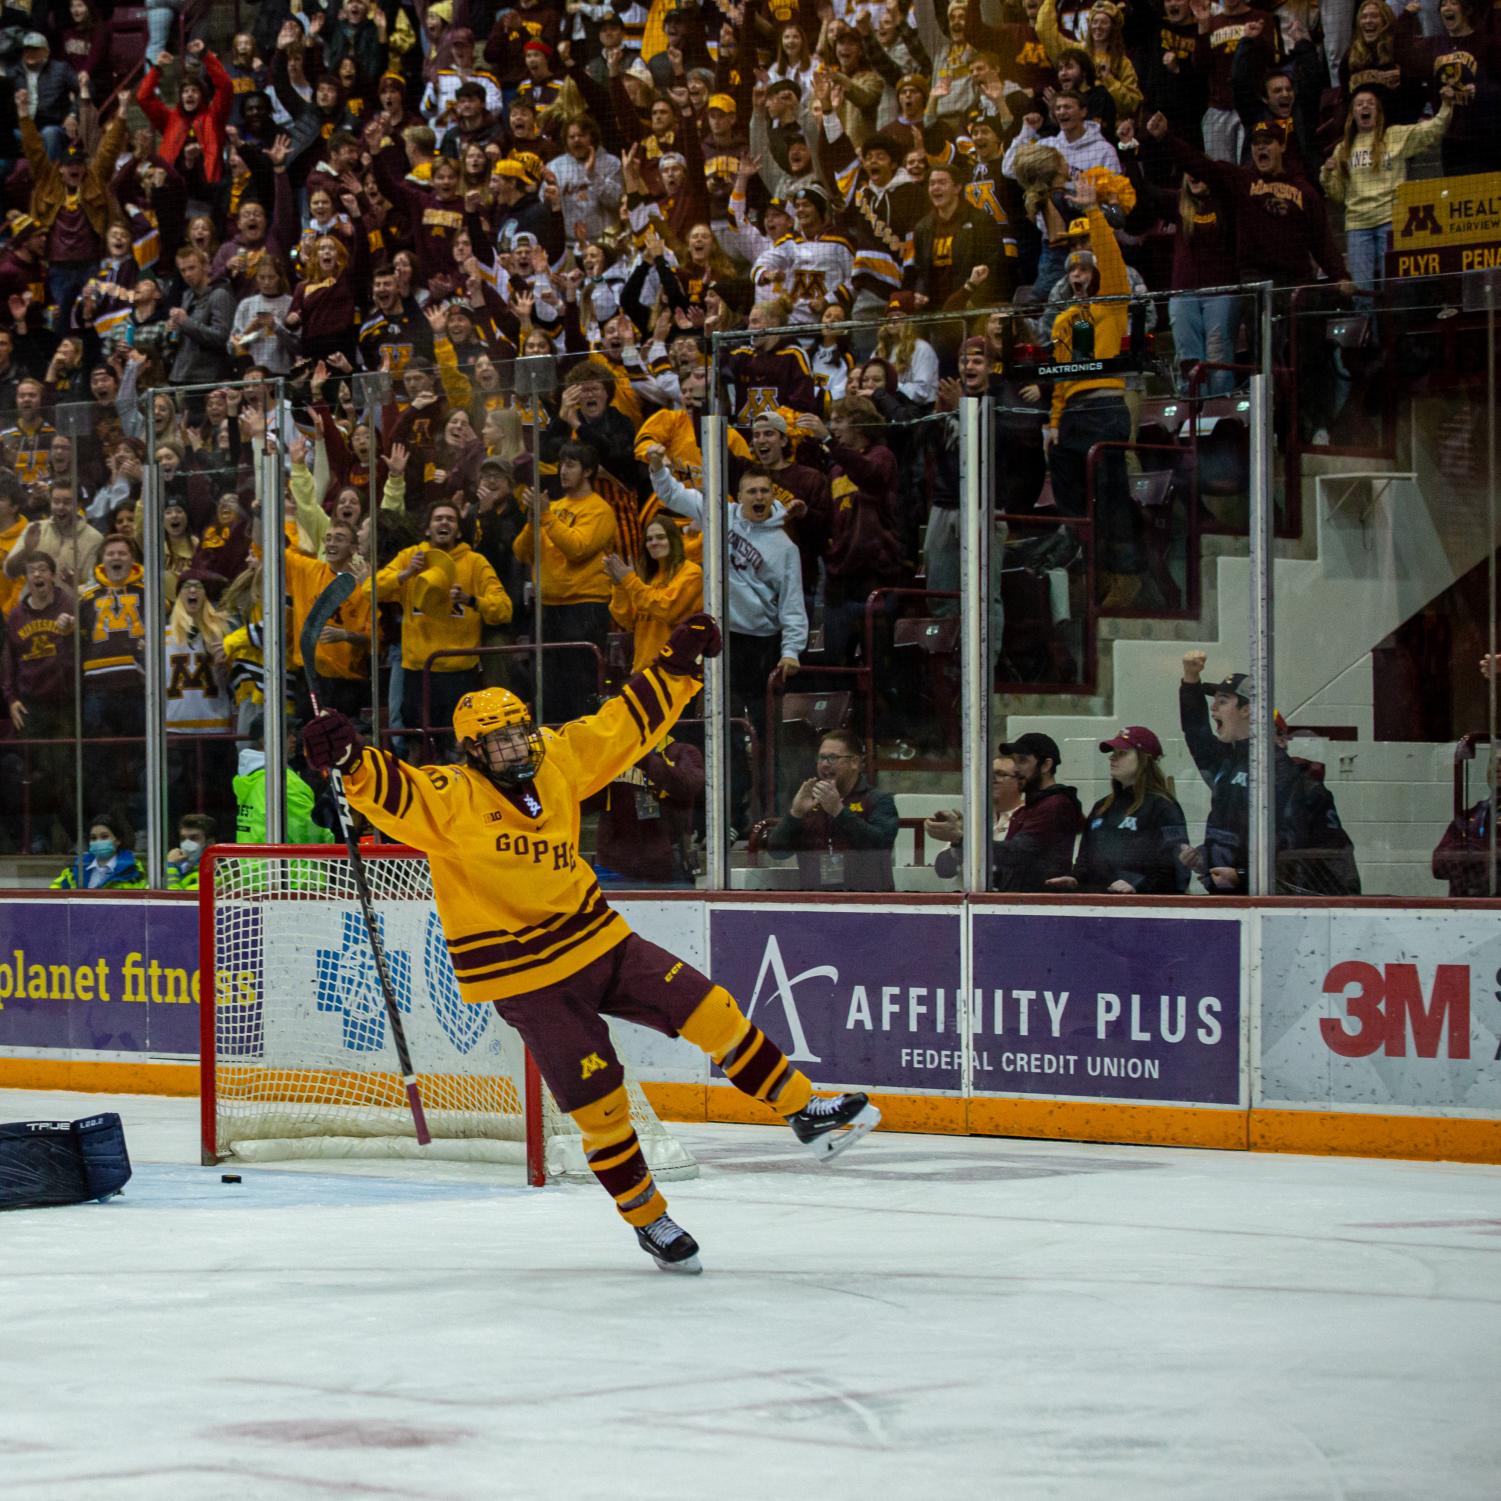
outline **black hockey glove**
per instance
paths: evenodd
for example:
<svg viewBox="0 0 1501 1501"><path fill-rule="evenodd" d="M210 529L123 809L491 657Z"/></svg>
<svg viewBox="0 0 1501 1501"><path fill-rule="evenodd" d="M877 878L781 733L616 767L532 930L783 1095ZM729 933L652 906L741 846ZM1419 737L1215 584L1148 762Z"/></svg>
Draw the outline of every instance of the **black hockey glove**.
<svg viewBox="0 0 1501 1501"><path fill-rule="evenodd" d="M676 675L701 676L703 659L718 657L722 649L722 637L719 627L711 616L705 613L699 613L687 618L674 628L663 647L657 662L663 671Z"/></svg>
<svg viewBox="0 0 1501 1501"><path fill-rule="evenodd" d="M324 771L331 769L347 770L358 757L363 747L363 740L354 723L336 710L325 710L306 724L301 735L308 765L315 770Z"/></svg>

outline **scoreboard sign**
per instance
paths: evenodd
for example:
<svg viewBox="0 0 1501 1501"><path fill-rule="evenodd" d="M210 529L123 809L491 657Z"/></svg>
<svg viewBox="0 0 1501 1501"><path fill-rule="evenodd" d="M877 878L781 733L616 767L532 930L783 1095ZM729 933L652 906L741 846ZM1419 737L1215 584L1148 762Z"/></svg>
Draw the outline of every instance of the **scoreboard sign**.
<svg viewBox="0 0 1501 1501"><path fill-rule="evenodd" d="M1392 240L1386 263L1387 276L1399 277L1423 276L1501 268L1501 173L1487 173L1403 183L1397 192L1392 221Z"/></svg>

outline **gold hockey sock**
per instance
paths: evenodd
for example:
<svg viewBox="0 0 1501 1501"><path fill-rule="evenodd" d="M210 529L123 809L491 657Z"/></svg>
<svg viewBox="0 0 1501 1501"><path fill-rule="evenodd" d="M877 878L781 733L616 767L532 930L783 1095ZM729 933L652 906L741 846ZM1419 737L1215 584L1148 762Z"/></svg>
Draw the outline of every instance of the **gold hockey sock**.
<svg viewBox="0 0 1501 1501"><path fill-rule="evenodd" d="M646 1226L666 1212L667 1205L648 1168L631 1120L628 1098L624 1089L619 1087L605 1097L570 1113L580 1130L589 1167L614 1200L624 1220L636 1227Z"/></svg>
<svg viewBox="0 0 1501 1501"><path fill-rule="evenodd" d="M812 1083L763 1032L747 1019L732 996L718 985L712 989L681 1028L681 1035L708 1054L735 1086L748 1095L767 1104L785 1118L804 1109L812 1095Z"/></svg>

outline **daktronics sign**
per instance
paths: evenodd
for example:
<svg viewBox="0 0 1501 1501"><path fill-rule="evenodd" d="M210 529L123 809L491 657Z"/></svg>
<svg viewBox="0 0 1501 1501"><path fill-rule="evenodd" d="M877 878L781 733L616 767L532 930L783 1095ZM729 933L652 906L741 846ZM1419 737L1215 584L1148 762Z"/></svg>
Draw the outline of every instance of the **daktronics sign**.
<svg viewBox="0 0 1501 1501"><path fill-rule="evenodd" d="M1331 909L1265 913L1260 916L1259 1101L1268 1104L1346 1106L1425 1113L1501 1110L1501 1064L1498 1060L1501 1002L1489 979L1501 969L1501 920L1485 911Z"/></svg>
<svg viewBox="0 0 1501 1501"><path fill-rule="evenodd" d="M1344 1058L1365 1058L1379 1051L1388 1057L1406 1057L1411 1052L1421 1058L1447 1057L1458 1060L1471 1058L1470 1011L1471 967L1461 964L1438 963L1426 995L1418 964L1394 961L1382 967L1360 960L1348 960L1331 967L1324 979L1323 993L1344 998L1344 1016L1321 1018L1318 1028L1329 1050Z"/></svg>

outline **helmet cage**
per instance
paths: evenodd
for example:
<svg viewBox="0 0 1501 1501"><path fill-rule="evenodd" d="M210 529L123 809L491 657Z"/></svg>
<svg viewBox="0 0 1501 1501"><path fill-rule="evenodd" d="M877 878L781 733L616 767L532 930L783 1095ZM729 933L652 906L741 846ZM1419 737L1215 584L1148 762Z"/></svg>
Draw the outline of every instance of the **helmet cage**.
<svg viewBox="0 0 1501 1501"><path fill-rule="evenodd" d="M478 754L465 747L470 760L493 781L503 786L514 787L534 779L545 758L546 750L541 729L529 722L523 725L497 726L472 739L478 744ZM523 759L512 759L503 754L504 749L512 749L522 744L527 752Z"/></svg>

